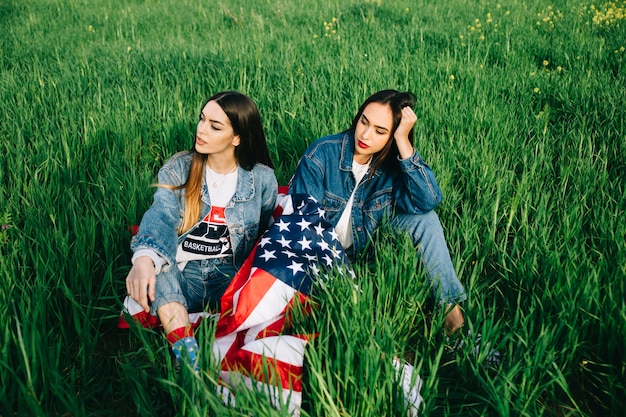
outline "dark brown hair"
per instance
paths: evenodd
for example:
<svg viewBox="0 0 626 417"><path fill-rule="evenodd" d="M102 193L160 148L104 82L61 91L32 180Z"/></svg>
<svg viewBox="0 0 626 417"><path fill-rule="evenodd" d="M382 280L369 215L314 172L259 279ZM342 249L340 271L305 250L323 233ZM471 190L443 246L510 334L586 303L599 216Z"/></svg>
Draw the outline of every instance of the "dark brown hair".
<svg viewBox="0 0 626 417"><path fill-rule="evenodd" d="M416 96L410 92L400 92L396 90L382 90L375 93L365 100L365 101L360 107L355 117L349 130L354 133L357 125L362 115L364 110L369 104L374 103L388 104L392 110L393 120L393 124L390 133L390 138L384 148L373 156L370 168L370 176L377 169L384 164L388 166L397 166L396 160L399 154L395 140L393 138L396 130L400 123L402 116L401 110L407 106L413 107L416 102ZM413 128L409 133L409 141L413 145Z"/></svg>

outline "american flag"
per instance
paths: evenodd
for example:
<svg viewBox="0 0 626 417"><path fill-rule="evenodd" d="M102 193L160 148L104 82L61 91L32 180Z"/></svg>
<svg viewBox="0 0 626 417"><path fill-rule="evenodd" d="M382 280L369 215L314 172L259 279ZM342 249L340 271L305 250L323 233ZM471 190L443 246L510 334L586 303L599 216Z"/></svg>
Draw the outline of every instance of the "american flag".
<svg viewBox="0 0 626 417"><path fill-rule="evenodd" d="M302 383L304 351L308 342L314 335L290 334L290 313L295 307L309 311L311 292L316 288L315 283L322 283L330 277L338 275L353 279L354 273L332 226L325 218L325 213L314 199L307 195L288 195L283 187L279 192L273 222L233 279L222 298L212 353L220 360L221 378L217 391L227 405L234 405L238 389L254 387L266 393L276 408L286 407L291 415L299 416L302 399ZM406 362L394 358L393 363L407 402L409 416L416 416L422 400L420 395L421 379ZM118 327L129 328L124 316L129 313L134 320L147 327L160 327L159 320L148 314L130 297L126 297ZM190 313L190 322L194 328L204 319L216 316L205 312Z"/></svg>
<svg viewBox="0 0 626 417"><path fill-rule="evenodd" d="M230 403L234 400L233 391L240 383L248 387L253 386L266 392L275 406L280 407L286 406L292 415L299 415L302 391L301 382L304 350L311 335L299 335L289 334L289 312L297 306L306 309L316 282L338 274L354 279L354 273L332 226L325 218L325 212L314 199L307 195L293 195L279 194L273 222L223 295L221 303L221 315L217 323L216 338L213 348L215 356L221 359L222 392L225 401Z"/></svg>

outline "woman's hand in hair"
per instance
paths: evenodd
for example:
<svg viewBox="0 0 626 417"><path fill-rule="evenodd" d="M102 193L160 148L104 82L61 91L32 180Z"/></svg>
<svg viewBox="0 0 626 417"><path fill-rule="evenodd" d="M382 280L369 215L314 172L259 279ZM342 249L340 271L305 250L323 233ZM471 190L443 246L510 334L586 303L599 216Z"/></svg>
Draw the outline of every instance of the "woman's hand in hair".
<svg viewBox="0 0 626 417"><path fill-rule="evenodd" d="M412 156L414 151L413 146L409 139L409 133L414 126L417 120L417 116L409 105L402 109L402 118L394 134L394 139L397 145L399 153L401 159L406 159Z"/></svg>
<svg viewBox="0 0 626 417"><path fill-rule="evenodd" d="M149 312L150 310L149 300L154 301L156 277L154 264L151 258L147 256L140 256L135 261L126 279L126 286L128 294L143 308L145 312Z"/></svg>

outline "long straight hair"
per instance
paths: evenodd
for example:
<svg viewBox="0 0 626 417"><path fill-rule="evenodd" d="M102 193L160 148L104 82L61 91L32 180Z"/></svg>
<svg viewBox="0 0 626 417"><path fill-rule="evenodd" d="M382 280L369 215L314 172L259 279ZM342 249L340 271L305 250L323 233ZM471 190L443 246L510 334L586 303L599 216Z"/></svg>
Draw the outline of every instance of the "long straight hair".
<svg viewBox="0 0 626 417"><path fill-rule="evenodd" d="M355 117L349 130L354 134L357 125L362 115L364 110L369 104L374 103L388 104L392 110L393 120L392 128L390 132L390 137L385 146L373 156L370 168L370 177L379 168L384 164L391 169L398 166L397 159L399 152L394 137L395 132L399 126L402 116L402 109L407 106L413 107L416 102L416 96L410 92L402 92L391 90L382 90L375 93L365 100L365 101L360 107ZM413 144L413 139L414 133L412 128L408 135L410 143Z"/></svg>
<svg viewBox="0 0 626 417"><path fill-rule="evenodd" d="M208 102L214 101L220 106L227 116L233 129L234 135L240 136L240 143L235 149L235 158L241 168L250 171L256 164L261 163L273 169L273 165L269 153L259 111L254 101L245 95L235 91L226 91L215 94L203 103L202 110ZM183 218L178 230L179 235L183 234L198 222L201 212L201 194L208 154L202 154L196 151L194 144L191 149L192 158L187 179L185 183L178 186L166 187L176 190L185 189L185 206Z"/></svg>

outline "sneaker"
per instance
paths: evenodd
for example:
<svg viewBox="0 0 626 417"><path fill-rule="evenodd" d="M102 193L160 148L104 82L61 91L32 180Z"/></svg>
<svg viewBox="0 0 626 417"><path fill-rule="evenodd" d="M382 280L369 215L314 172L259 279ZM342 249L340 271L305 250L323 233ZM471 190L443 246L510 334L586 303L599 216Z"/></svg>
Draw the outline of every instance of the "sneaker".
<svg viewBox="0 0 626 417"><path fill-rule="evenodd" d="M190 364L193 370L197 373L199 372L199 360L198 362L199 347L197 341L194 337L185 337L175 342L171 347L173 353L175 357L177 367L180 364L181 360L186 361Z"/></svg>

